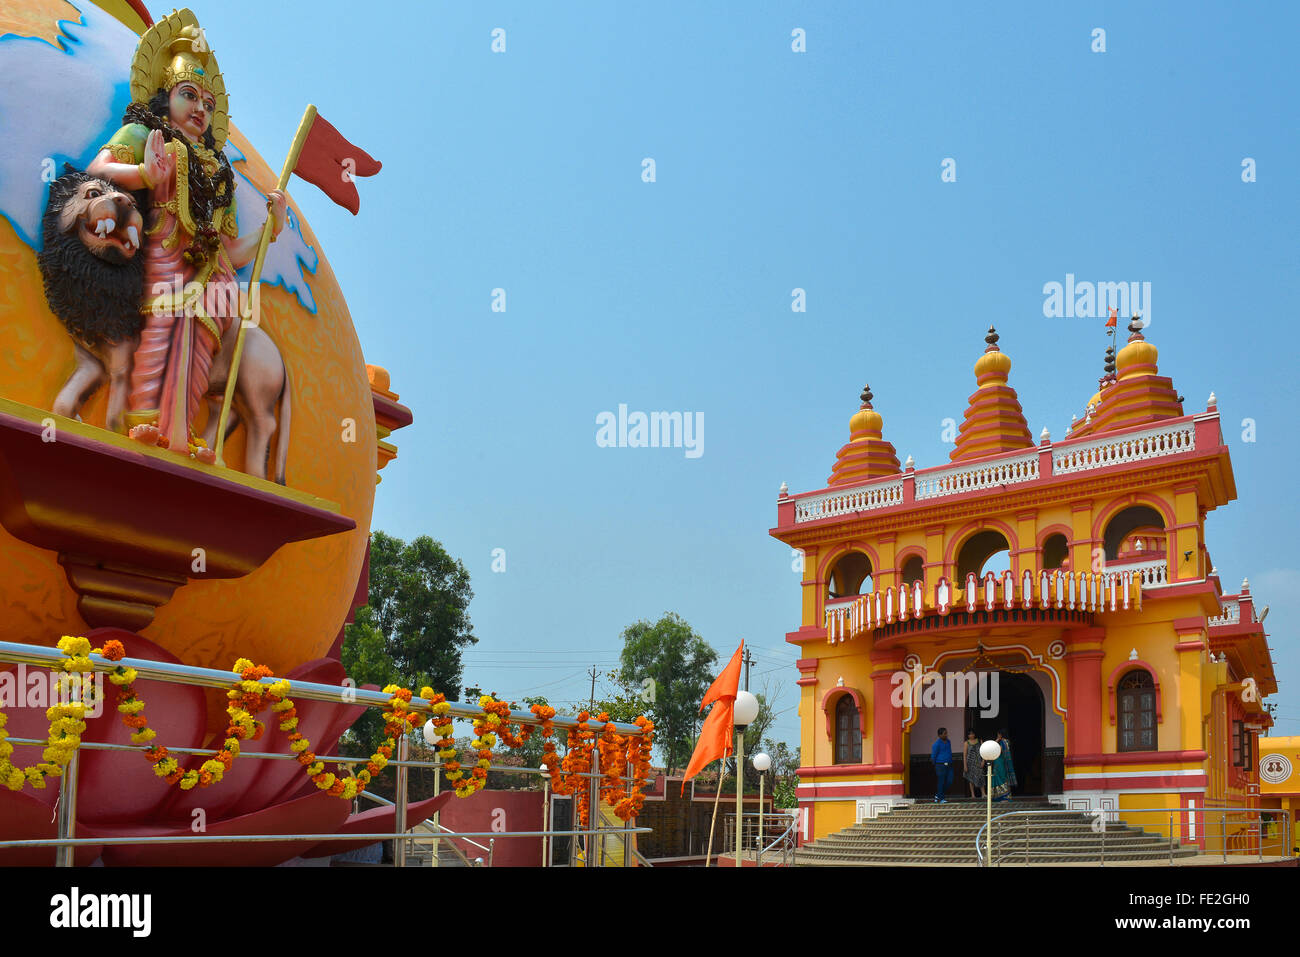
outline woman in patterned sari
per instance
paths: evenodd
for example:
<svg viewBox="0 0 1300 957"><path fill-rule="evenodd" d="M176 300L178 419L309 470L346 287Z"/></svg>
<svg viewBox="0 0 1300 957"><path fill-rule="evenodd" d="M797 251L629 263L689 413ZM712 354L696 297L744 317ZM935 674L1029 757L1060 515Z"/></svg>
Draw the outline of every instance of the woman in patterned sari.
<svg viewBox="0 0 1300 957"><path fill-rule="evenodd" d="M995 802L1010 800L1012 796L1012 790L1017 784L1009 740L1005 731L999 731L996 736L997 743L1002 747L999 756L993 763L993 776L992 797Z"/></svg>

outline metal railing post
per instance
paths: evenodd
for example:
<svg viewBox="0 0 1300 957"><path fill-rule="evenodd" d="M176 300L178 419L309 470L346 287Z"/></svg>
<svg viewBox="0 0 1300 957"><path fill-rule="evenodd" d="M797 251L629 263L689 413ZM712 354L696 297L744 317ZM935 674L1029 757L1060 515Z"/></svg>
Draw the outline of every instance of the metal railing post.
<svg viewBox="0 0 1300 957"><path fill-rule="evenodd" d="M431 867L440 867L440 831L441 827L440 816L440 810L434 812L433 819L435 827L434 832L436 836L432 843L431 848L432 856ZM440 790L443 762L439 758L434 768L434 797L440 796ZM544 820L543 831L547 828Z"/></svg>
<svg viewBox="0 0 1300 957"><path fill-rule="evenodd" d="M488 868L492 867L494 862L495 842L496 838L489 838L489 845Z"/></svg>
<svg viewBox="0 0 1300 957"><path fill-rule="evenodd" d="M1226 808L1220 810L1221 816L1221 849L1223 862L1226 863Z"/></svg>
<svg viewBox="0 0 1300 957"><path fill-rule="evenodd" d="M398 765L396 776L396 803L395 820L394 867L406 867L406 843L405 836L407 821L407 796L408 768L405 763L408 759L408 740L406 734L402 733L399 738L397 752L399 761L404 762Z"/></svg>
<svg viewBox="0 0 1300 957"><path fill-rule="evenodd" d="M1101 808L1101 855L1100 866L1104 867L1105 861L1105 852L1106 848L1105 841L1107 826L1107 814L1104 808Z"/></svg>
<svg viewBox="0 0 1300 957"><path fill-rule="evenodd" d="M59 840L75 839L75 827L77 796L77 783L79 760L79 752L74 751L72 756L62 775L57 813ZM60 845L56 850L56 867L74 867L75 846L69 845Z"/></svg>
<svg viewBox="0 0 1300 957"><path fill-rule="evenodd" d="M1169 817L1169 829L1168 833L1169 853L1169 862L1172 867L1173 855L1174 815L1171 809Z"/></svg>
<svg viewBox="0 0 1300 957"><path fill-rule="evenodd" d="M632 866L630 862L632 854L631 843L631 834L629 828L630 818L625 820L624 827L624 867ZM630 793L634 785L633 780L633 766L631 762L627 762L627 769L628 791Z"/></svg>

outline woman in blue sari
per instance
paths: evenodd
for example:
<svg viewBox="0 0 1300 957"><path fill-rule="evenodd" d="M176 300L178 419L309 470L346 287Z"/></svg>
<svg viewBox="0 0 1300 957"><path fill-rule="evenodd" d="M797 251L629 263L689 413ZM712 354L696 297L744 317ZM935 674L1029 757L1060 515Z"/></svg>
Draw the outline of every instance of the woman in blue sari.
<svg viewBox="0 0 1300 957"><path fill-rule="evenodd" d="M992 784L992 795L993 801L998 802L1012 799L1012 789L1018 784L1015 774L1010 745L1005 731L999 731L996 736L997 743L1002 747L999 756L993 763Z"/></svg>

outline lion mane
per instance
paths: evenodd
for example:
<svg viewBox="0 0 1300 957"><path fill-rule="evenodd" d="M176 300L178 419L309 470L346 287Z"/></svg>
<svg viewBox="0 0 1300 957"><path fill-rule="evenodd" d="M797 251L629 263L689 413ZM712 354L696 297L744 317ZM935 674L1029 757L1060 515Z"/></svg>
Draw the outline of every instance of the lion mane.
<svg viewBox="0 0 1300 957"><path fill-rule="evenodd" d="M143 255L122 264L113 264L93 254L79 238L75 229L65 234L59 230L59 218L67 203L76 199L80 184L98 179L65 163L63 175L51 184L49 199L43 218L43 247L37 256L48 306L74 338L91 348L121 341L139 333L143 323L140 307L143 295ZM104 181L105 190L113 186Z"/></svg>

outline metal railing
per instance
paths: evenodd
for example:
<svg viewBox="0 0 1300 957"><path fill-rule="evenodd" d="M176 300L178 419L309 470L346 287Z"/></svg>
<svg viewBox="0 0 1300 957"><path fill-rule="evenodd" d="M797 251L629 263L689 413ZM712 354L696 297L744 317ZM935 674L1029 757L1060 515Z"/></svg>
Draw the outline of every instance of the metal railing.
<svg viewBox="0 0 1300 957"><path fill-rule="evenodd" d="M1219 856L1222 862L1290 858L1300 853L1293 844L1290 817L1288 812L1246 808L1162 808L1071 810L1064 807L1054 810L1012 810L993 817L990 860L986 860L989 821L982 825L974 843L980 867L1063 861L1104 864L1134 859L1133 850L1145 853L1140 863L1173 865L1177 858ZM1065 826L1078 825L1081 815L1091 819L1088 835L1049 835Z"/></svg>
<svg viewBox="0 0 1300 957"><path fill-rule="evenodd" d="M779 866L789 866L797 842L798 818L778 809L773 811L764 811L762 815L757 812L744 812L741 817L741 838L744 857L747 861L752 853L757 866L763 866L763 856L775 853L780 855ZM721 854L735 854L736 815L734 811L724 816L723 838Z"/></svg>
<svg viewBox="0 0 1300 957"><path fill-rule="evenodd" d="M306 842L313 844L332 841L393 841L393 866L406 866L408 844L432 843L435 851L440 842L463 840L481 848L472 838L487 838L488 867L493 863L496 839L542 837L543 847L554 837L585 837L601 859L606 838L616 834L624 840L624 865L633 860L632 835L651 833L651 828L633 826L630 821L620 828L602 827L597 780L606 777L598 768L579 776L591 779L589 790L591 827L562 830L455 832L430 819L437 830L429 831L424 822L407 824L409 768L440 769L444 762L410 760L408 734L399 738L396 756L387 762L396 769L396 800L391 802L366 790L364 797L395 808L394 832L366 833L205 835L183 830L171 835L112 838L76 838L75 830L80 752L96 750L141 754L164 743L160 739L149 745L125 745L82 741L60 777L57 838L0 841L0 849L54 847L56 866L73 866L74 849L80 846L137 846L171 844ZM133 658L113 661L91 654L92 671L110 673L120 666L136 670L137 679L228 690L240 679L233 672ZM295 699L386 709L391 696L376 691L294 680L289 694ZM0 641L0 663L17 663L61 673L64 656L57 648ZM450 701L450 716L469 720L485 713L478 706ZM240 750L240 759L297 761L297 755ZM316 759L329 765L366 764L369 758L319 754ZM218 750L167 746L172 755L216 757ZM506 719L513 723L535 725L542 723L531 711L511 711ZM490 771L543 775L544 786L550 775L540 769L492 765ZM577 717L556 715L551 721L557 731L578 727ZM407 708L432 716L428 700L414 696ZM48 746L46 739L6 738L13 746ZM615 722L618 735L640 736L640 726ZM435 795L440 790L441 774L435 773ZM279 679L272 676L260 680L267 687ZM595 731L600 725L592 720L587 726ZM549 799L549 787L543 787L544 801ZM631 768L619 781L630 780Z"/></svg>

